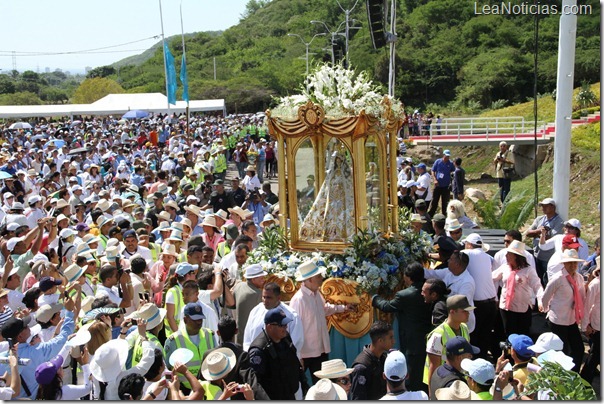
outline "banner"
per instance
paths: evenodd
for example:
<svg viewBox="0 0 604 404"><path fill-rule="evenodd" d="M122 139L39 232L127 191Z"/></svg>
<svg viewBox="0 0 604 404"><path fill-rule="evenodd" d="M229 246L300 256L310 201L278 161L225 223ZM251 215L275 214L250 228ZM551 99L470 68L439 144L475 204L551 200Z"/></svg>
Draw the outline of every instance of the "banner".
<svg viewBox="0 0 604 404"><path fill-rule="evenodd" d="M166 68L167 90L168 94L167 95L169 104L176 104L176 90L177 88L175 63L173 55L170 52L169 48L165 42L164 44L164 52L166 60Z"/></svg>
<svg viewBox="0 0 604 404"><path fill-rule="evenodd" d="M182 98L184 101L189 102L188 85L188 79L186 67L186 55L184 52L184 47L183 50L182 61L180 75L180 80L181 82L183 87Z"/></svg>

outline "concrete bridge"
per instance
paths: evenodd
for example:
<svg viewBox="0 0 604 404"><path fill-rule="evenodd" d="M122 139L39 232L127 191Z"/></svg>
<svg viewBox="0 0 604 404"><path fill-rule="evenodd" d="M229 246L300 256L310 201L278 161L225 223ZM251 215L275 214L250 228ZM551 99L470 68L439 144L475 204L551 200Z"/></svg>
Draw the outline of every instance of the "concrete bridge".
<svg viewBox="0 0 604 404"><path fill-rule="evenodd" d="M534 129L535 125L534 121L528 121L521 117L468 117L464 118L445 118L439 125L434 120L430 128L424 127L423 135L408 137L416 145L432 146L495 145L502 141L517 145L532 145L535 141ZM536 135L538 144L545 144L553 141L555 134L555 124L538 121ZM593 122L600 121L600 112L572 120L573 127Z"/></svg>

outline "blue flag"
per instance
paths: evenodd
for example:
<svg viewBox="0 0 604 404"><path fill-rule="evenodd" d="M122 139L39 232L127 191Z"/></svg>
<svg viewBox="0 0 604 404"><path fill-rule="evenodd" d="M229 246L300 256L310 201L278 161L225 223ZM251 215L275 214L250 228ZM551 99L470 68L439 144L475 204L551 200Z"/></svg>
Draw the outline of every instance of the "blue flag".
<svg viewBox="0 0 604 404"><path fill-rule="evenodd" d="M174 58L171 53L166 43L164 43L164 50L166 62L167 93L168 92L167 96L169 104L176 104L176 90L177 88L175 64Z"/></svg>
<svg viewBox="0 0 604 404"><path fill-rule="evenodd" d="M186 67L186 56L183 50L181 69L180 74L180 80L183 86L182 99L187 102L189 102L188 85L188 79Z"/></svg>

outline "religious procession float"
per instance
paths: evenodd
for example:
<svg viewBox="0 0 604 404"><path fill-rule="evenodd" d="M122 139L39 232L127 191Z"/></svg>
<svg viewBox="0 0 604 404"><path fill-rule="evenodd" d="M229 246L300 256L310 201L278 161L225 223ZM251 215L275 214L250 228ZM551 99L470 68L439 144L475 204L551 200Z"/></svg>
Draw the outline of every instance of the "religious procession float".
<svg viewBox="0 0 604 404"><path fill-rule="evenodd" d="M279 226L265 230L259 247L253 251L250 261L260 263L269 274L269 280L281 284L287 301L299 287L295 282L297 265L309 259L314 260L326 278L321 290L326 300L338 304L357 304L357 311L332 315L328 320L332 345L346 358L346 351L357 352L368 340L368 331L377 313L371 308L371 296L375 293L390 297L403 286L402 269L413 261L425 262L430 248L430 241L412 229L408 220L409 212L399 209L397 203L397 173L396 166L397 134L401 126L402 103L382 94L363 72L358 74L341 66L321 66L306 79L301 94L283 98L275 109L266 111L268 131L277 138L278 146L279 196Z"/></svg>

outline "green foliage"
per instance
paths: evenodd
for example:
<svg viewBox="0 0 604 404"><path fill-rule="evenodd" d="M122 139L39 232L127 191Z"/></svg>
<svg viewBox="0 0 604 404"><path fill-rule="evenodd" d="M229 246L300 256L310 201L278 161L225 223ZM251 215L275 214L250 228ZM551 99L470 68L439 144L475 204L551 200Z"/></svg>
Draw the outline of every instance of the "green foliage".
<svg viewBox="0 0 604 404"><path fill-rule="evenodd" d="M507 104L522 102L532 95L533 21L532 16L474 15L474 3L455 0L408 0L398 3L396 78L395 94L406 104L425 110L426 103L448 106L442 109L431 107L432 111L473 114L491 106L500 107L499 100L507 100ZM230 112L256 112L270 105L270 95L281 96L294 94L303 82L305 69L305 46L296 38L287 37L288 33L300 34L307 42L315 33L324 32L323 26L310 24L311 19L323 21L333 30L345 19L337 3L318 0L250 0L239 24L221 33L197 33L186 37L187 58L191 97L218 95L225 98ZM388 49L373 50L370 40L365 5L360 1L350 17L359 21L362 28L351 35L349 49L351 64L358 71L365 70L376 83L386 88L388 77ZM109 76L120 83L126 91L165 91L161 47L156 45L143 56L115 63L120 72ZM599 76L599 4L594 0L588 0L595 11L578 19L575 81L596 82ZM539 92L550 92L555 88L558 28L559 16L542 16L540 23L540 41ZM311 64L331 60L330 38L317 37L310 46ZM181 50L180 37L168 40L179 67ZM214 57L216 61L216 81L214 81ZM245 99L238 99L241 90Z"/></svg>
<svg viewBox="0 0 604 404"><path fill-rule="evenodd" d="M600 152L600 121L590 124L584 125L574 128L572 132L572 142L573 146L588 150L595 151L599 154Z"/></svg>
<svg viewBox="0 0 604 404"><path fill-rule="evenodd" d="M501 207L499 207L499 194L495 193L492 199L484 201L480 200L474 203L474 209L479 216L484 227L494 229L506 229L521 228L533 211L534 201L530 193L524 191L517 195L509 194Z"/></svg>
<svg viewBox="0 0 604 404"><path fill-rule="evenodd" d="M263 247L270 256L277 256L283 252L288 250L287 241L285 231L282 227L278 226L271 226L264 229L259 241L259 245Z"/></svg>
<svg viewBox="0 0 604 404"><path fill-rule="evenodd" d="M593 107L582 109L577 110L572 113L572 119L576 119L598 112L600 112L600 106L597 106Z"/></svg>
<svg viewBox="0 0 604 404"><path fill-rule="evenodd" d="M86 77L88 78L103 77L107 77L111 75L116 74L116 69L112 66L100 66L89 71Z"/></svg>
<svg viewBox="0 0 604 404"><path fill-rule="evenodd" d="M111 79L107 78L97 78L87 79L78 87L73 96L73 102L75 103L86 104L94 102L109 94L122 93L126 92L118 83Z"/></svg>
<svg viewBox="0 0 604 404"><path fill-rule="evenodd" d="M0 105L39 105L43 104L42 100L34 93L25 91L27 92L18 92L11 94L0 94Z"/></svg>
<svg viewBox="0 0 604 404"><path fill-rule="evenodd" d="M593 400L597 399L595 392L591 385L576 372L564 369L561 365L551 362L546 362L539 372L533 373L529 373L528 380L523 395L530 395L535 394L540 391L551 391L550 396L550 400L571 400L575 401Z"/></svg>
<svg viewBox="0 0 604 404"><path fill-rule="evenodd" d="M579 91L576 97L576 101L580 109L584 109L598 104L598 100L594 92L592 91L588 82L583 82Z"/></svg>

